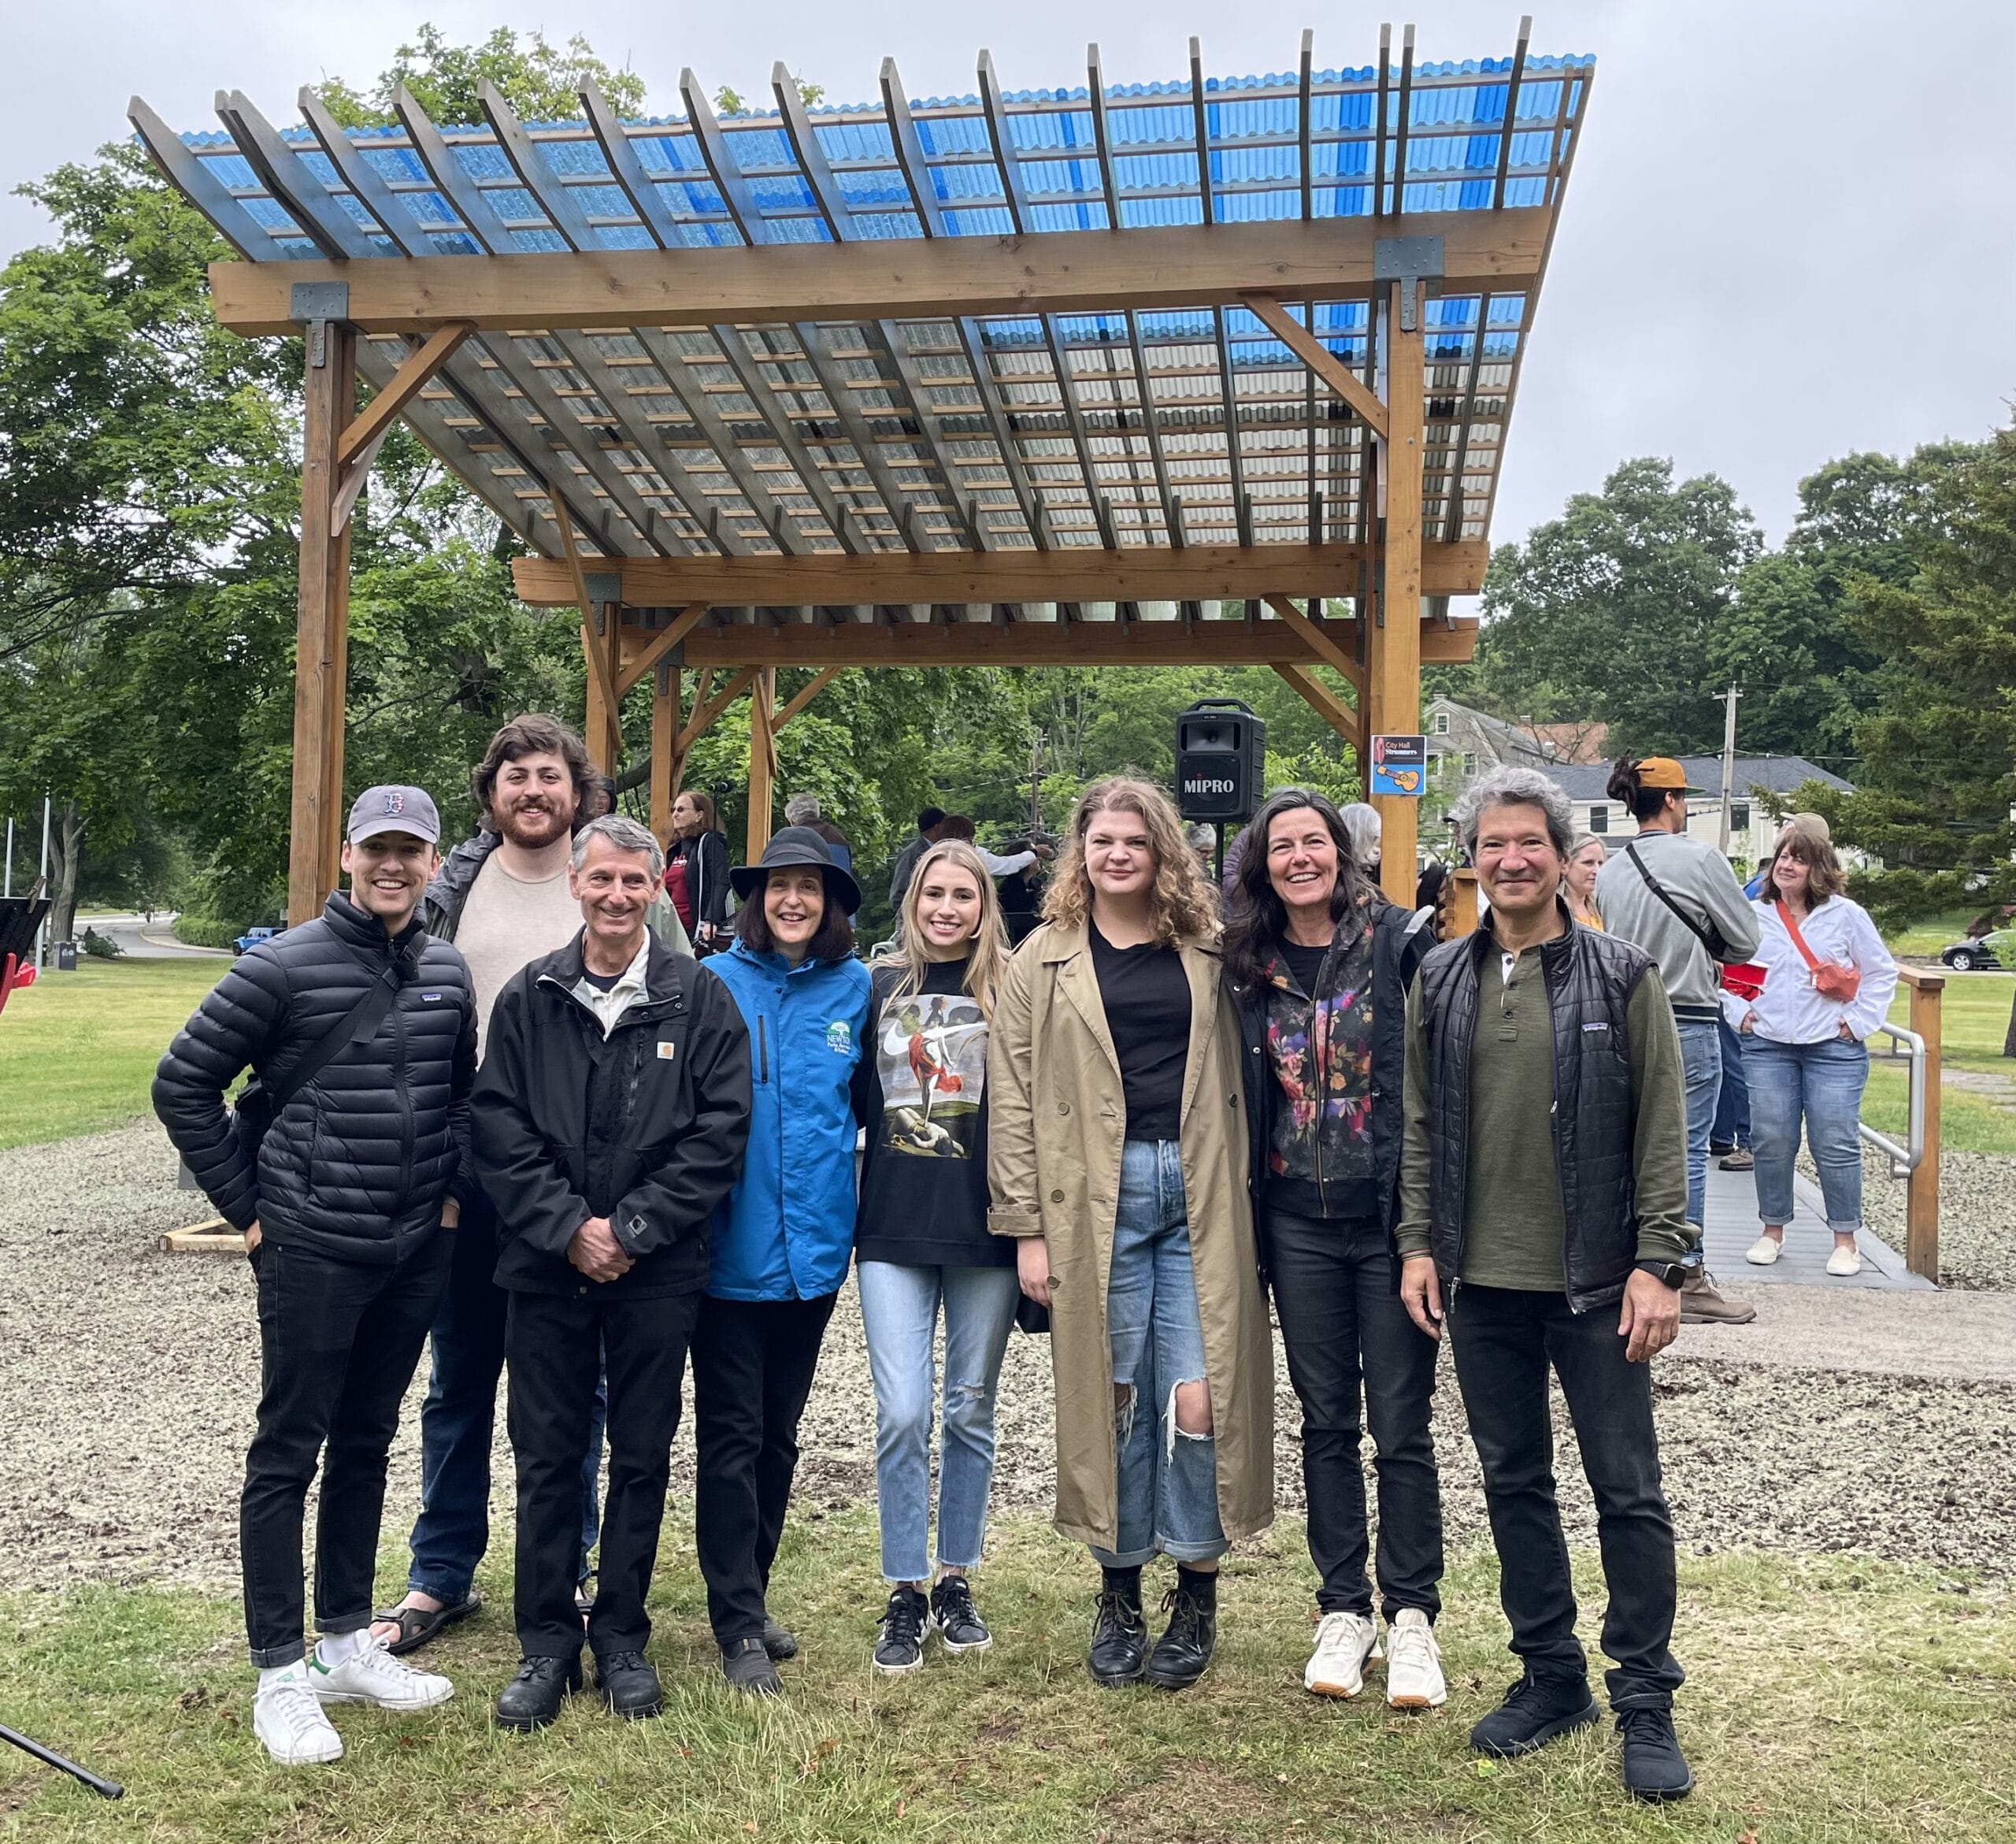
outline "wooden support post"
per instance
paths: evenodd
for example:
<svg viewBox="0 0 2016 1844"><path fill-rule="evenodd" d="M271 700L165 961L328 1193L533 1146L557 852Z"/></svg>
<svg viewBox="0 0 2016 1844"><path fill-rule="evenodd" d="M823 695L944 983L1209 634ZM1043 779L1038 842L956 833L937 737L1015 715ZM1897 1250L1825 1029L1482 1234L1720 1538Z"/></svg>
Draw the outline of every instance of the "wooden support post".
<svg viewBox="0 0 2016 1844"><path fill-rule="evenodd" d="M561 539L565 559L581 620L581 643L587 666L584 736L591 760L603 776L614 776L621 758L621 693L616 674L619 650L620 603L595 604L590 596L573 525L562 496L557 492L550 495L554 521Z"/></svg>
<svg viewBox="0 0 2016 1844"><path fill-rule="evenodd" d="M668 662L661 662L655 670L651 722L650 795L650 825L662 845L669 846L672 833L672 808L683 780L684 759L677 745L682 721L680 669Z"/></svg>
<svg viewBox="0 0 2016 1844"><path fill-rule="evenodd" d="M1909 1027L1925 1040L1925 1137L1922 1158L1907 1182L1907 1264L1910 1271L1937 1284L1940 1279L1939 1236L1942 1023L1944 977L1901 967L1898 970L1910 988Z"/></svg>
<svg viewBox="0 0 2016 1844"><path fill-rule="evenodd" d="M1449 877L1451 892L1449 904L1448 938L1473 933L1480 925L1477 877L1475 870L1466 866L1453 871Z"/></svg>
<svg viewBox="0 0 2016 1844"><path fill-rule="evenodd" d="M306 328L295 692L287 912L290 926L313 919L337 882L343 823L343 755L346 663L349 537L331 535L338 483L337 446L354 411L356 333L341 322L315 322Z"/></svg>
<svg viewBox="0 0 2016 1844"><path fill-rule="evenodd" d="M755 673L750 714L750 760L746 863L757 863L771 835L771 812L775 784L773 718L776 668L765 666Z"/></svg>
<svg viewBox="0 0 2016 1844"><path fill-rule="evenodd" d="M1418 314L1414 330L1402 330L1399 284L1395 283L1388 321L1388 406L1392 438L1386 445L1386 514L1383 624L1375 629L1373 723L1367 733L1413 733L1419 724L1425 403L1424 351ZM1381 882L1388 897L1398 904L1411 905L1415 886L1419 798L1379 795L1371 802L1382 815Z"/></svg>

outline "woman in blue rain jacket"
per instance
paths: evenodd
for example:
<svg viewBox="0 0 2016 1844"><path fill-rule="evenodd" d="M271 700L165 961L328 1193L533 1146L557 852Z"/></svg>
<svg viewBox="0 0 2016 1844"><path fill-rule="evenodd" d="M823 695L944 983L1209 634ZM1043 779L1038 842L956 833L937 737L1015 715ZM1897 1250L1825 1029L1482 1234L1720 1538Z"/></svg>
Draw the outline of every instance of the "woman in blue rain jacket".
<svg viewBox="0 0 2016 1844"><path fill-rule="evenodd" d="M713 1222L710 1271L692 1341L696 1450L696 1542L713 1627L729 1682L754 1694L776 1695L782 1688L773 1662L795 1653L795 1638L768 1616L765 1597L798 1456L797 1432L827 1323L848 1268L854 1230L856 1123L849 1091L866 1026L871 977L854 954L850 915L859 905L859 889L810 828L786 827L772 840L756 866L736 868L729 876L741 903L732 948L708 963L734 996L749 1031L753 1105L744 1169Z"/></svg>

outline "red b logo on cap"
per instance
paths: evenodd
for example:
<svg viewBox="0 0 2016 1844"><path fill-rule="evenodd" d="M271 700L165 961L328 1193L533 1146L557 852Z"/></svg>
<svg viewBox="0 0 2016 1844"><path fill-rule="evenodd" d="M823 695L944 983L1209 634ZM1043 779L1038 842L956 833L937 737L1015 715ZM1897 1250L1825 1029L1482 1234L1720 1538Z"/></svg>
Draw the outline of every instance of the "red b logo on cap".
<svg viewBox="0 0 2016 1844"><path fill-rule="evenodd" d="M403 812L405 804L402 792L396 789L388 791L384 798L384 811L387 814L397 814Z"/></svg>

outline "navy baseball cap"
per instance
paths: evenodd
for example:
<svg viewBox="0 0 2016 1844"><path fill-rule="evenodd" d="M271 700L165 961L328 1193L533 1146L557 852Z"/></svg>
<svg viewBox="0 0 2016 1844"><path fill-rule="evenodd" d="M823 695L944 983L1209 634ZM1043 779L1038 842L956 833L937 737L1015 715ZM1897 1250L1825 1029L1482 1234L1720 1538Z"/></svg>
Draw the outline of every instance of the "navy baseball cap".
<svg viewBox="0 0 2016 1844"><path fill-rule="evenodd" d="M350 810L346 833L353 845L381 834L400 832L437 844L441 829L435 805L425 790L410 786L383 785L369 788L359 795Z"/></svg>

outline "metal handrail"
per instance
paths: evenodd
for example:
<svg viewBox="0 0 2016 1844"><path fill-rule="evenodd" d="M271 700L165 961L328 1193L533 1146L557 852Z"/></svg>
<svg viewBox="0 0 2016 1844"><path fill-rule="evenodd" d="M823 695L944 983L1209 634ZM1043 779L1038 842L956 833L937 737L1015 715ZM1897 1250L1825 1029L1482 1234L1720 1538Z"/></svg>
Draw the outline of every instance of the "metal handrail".
<svg viewBox="0 0 2016 1844"><path fill-rule="evenodd" d="M1908 1085L1908 1145L1902 1146L1858 1119L1858 1130L1860 1139L1889 1155L1892 1178L1906 1178L1917 1170L1924 1156L1925 1138L1926 1084L1925 1081L1926 1046L1924 1037L1913 1030L1885 1022L1875 1028L1903 1045L1909 1059Z"/></svg>

